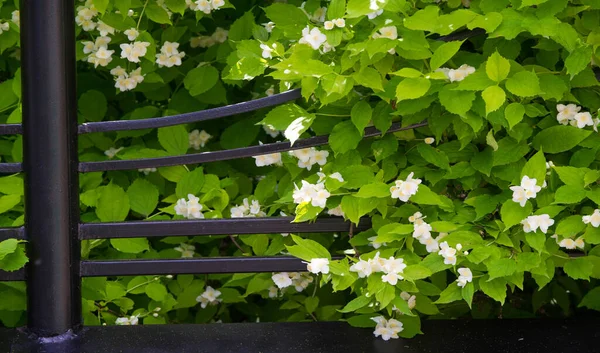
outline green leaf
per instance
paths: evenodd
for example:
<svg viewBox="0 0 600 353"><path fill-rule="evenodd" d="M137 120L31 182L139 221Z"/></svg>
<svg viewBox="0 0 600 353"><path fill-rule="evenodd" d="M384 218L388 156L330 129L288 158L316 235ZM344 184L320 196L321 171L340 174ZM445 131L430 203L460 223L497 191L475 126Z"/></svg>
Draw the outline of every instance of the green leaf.
<svg viewBox="0 0 600 353"><path fill-rule="evenodd" d="M101 13L103 13L106 11L110 1L108 0L93 0L92 3L97 10Z"/></svg>
<svg viewBox="0 0 600 353"><path fill-rule="evenodd" d="M529 97L536 96L542 93L537 75L535 73L527 71L522 71L515 74L510 78L506 82L506 89L510 92L518 96L523 97Z"/></svg>
<svg viewBox="0 0 600 353"><path fill-rule="evenodd" d="M537 185L542 186L546 176L546 160L542 151L540 150L531 158L527 162L523 168L521 172L521 177L526 176L537 180Z"/></svg>
<svg viewBox="0 0 600 353"><path fill-rule="evenodd" d="M113 247L121 252L128 253L140 253L144 251L149 250L149 244L147 238L125 238L123 239L110 239L110 242Z"/></svg>
<svg viewBox="0 0 600 353"><path fill-rule="evenodd" d="M390 188L387 184L380 182L374 182L376 183L367 184L361 187L358 193L353 196L360 198L369 198L373 197L380 198L386 198L390 196Z"/></svg>
<svg viewBox="0 0 600 353"><path fill-rule="evenodd" d="M171 24L168 13L161 7L154 3L149 3L146 7L145 12L146 16L152 21L161 24Z"/></svg>
<svg viewBox="0 0 600 353"><path fill-rule="evenodd" d="M385 308L396 296L396 290L395 286L394 286L387 284L383 286L382 290L378 291L376 294L376 300L379 302L380 308Z"/></svg>
<svg viewBox="0 0 600 353"><path fill-rule="evenodd" d="M580 129L576 127L571 126L557 125L544 129L536 135L533 141L533 146L538 150L543 149L545 153L561 153L570 150L576 146L590 135L592 131Z"/></svg>
<svg viewBox="0 0 600 353"><path fill-rule="evenodd" d="M558 224L555 231L556 234L566 237L573 237L585 229L585 225L582 220L582 215L573 215L562 219Z"/></svg>
<svg viewBox="0 0 600 353"><path fill-rule="evenodd" d="M488 269L488 273L489 277L488 281L494 280L495 278L506 277L510 276L516 272L517 266L516 262L514 260L506 258L499 259L494 259L485 263Z"/></svg>
<svg viewBox="0 0 600 353"><path fill-rule="evenodd" d="M271 110L266 116L259 124L268 126L273 129L282 131L286 130L293 121L301 117L305 117L310 115L309 113L299 106L295 104L291 103L289 104L281 105Z"/></svg>
<svg viewBox="0 0 600 353"><path fill-rule="evenodd" d="M352 77L358 84L372 89L378 91L382 91L384 90L382 82L382 78L378 71L370 67L363 67L360 71L353 73Z"/></svg>
<svg viewBox="0 0 600 353"><path fill-rule="evenodd" d="M416 264L417 265L410 265L405 268L402 275L403 276L405 280L411 281L415 281L420 279L427 278L432 275L432 271L428 268L424 266Z"/></svg>
<svg viewBox="0 0 600 353"><path fill-rule="evenodd" d="M19 204L21 201L21 196L19 195L6 195L0 197L0 214L4 213L9 211Z"/></svg>
<svg viewBox="0 0 600 353"><path fill-rule="evenodd" d="M296 245L290 246L286 246L287 250L291 255L306 261L310 261L316 258L324 258L331 259L331 256L328 250L320 244L315 241L308 239L304 239L298 236L292 234L291 236L293 240Z"/></svg>
<svg viewBox="0 0 600 353"><path fill-rule="evenodd" d="M527 243L528 244L534 249L541 253L545 250L545 247L546 237L543 233L539 232L531 233L532 232L525 234L525 238Z"/></svg>
<svg viewBox="0 0 600 353"><path fill-rule="evenodd" d="M486 275L480 279L479 284L482 291L487 295L493 299L499 302L503 305L506 297L506 288L507 282L505 279L499 278L489 281L488 280L488 276Z"/></svg>
<svg viewBox="0 0 600 353"><path fill-rule="evenodd" d="M593 310L600 311L600 287L596 287L592 289L583 297L583 298L579 304L578 307L586 307Z"/></svg>
<svg viewBox="0 0 600 353"><path fill-rule="evenodd" d="M576 186L582 188L585 186L585 176L590 169L584 168L577 168L569 166L565 166L557 167L556 166L552 168L558 175L561 181L567 185Z"/></svg>
<svg viewBox="0 0 600 353"><path fill-rule="evenodd" d="M155 301L160 302L164 301L167 296L168 293L166 287L158 281L156 281L149 283L145 288L145 292L151 299Z"/></svg>
<svg viewBox="0 0 600 353"><path fill-rule="evenodd" d="M564 185L560 187L556 190L554 202L556 204L575 204L580 202L586 197L586 193L585 189L576 186L568 185Z"/></svg>
<svg viewBox="0 0 600 353"><path fill-rule="evenodd" d="M467 303L469 306L469 308L472 308L472 302L475 290L474 289L474 285L471 281L462 288L461 293L463 298Z"/></svg>
<svg viewBox="0 0 600 353"><path fill-rule="evenodd" d="M362 134L358 132L355 126L352 121L343 121L334 126L332 131L329 137L329 144L331 148L334 152L336 156L355 149L358 145L360 143Z"/></svg>
<svg viewBox="0 0 600 353"><path fill-rule="evenodd" d="M187 7L185 1L183 0L165 0L165 3L168 8L172 11L180 14L183 15ZM116 2L118 3L122 1L124 0L120 0ZM120 11L123 13L123 10Z"/></svg>
<svg viewBox="0 0 600 353"><path fill-rule="evenodd" d="M591 275L594 268L593 262L587 257L580 257L578 258L573 258L568 261L564 264L564 270L568 276L574 279L581 279L589 281Z"/></svg>
<svg viewBox="0 0 600 353"><path fill-rule="evenodd" d="M16 251L17 248L20 241L16 239L8 239L1 242L0 243L0 260L1 260L6 256Z"/></svg>
<svg viewBox="0 0 600 353"><path fill-rule="evenodd" d="M301 134L308 130L312 124L315 118L315 114L307 114L309 115L299 117L294 120L284 131L284 136L289 140L292 145L300 138Z"/></svg>
<svg viewBox="0 0 600 353"><path fill-rule="evenodd" d="M434 71L439 68L454 56L459 50L464 41L454 41L452 42L448 42L441 45L436 49L430 61L431 70Z"/></svg>
<svg viewBox="0 0 600 353"><path fill-rule="evenodd" d="M176 189L175 191L178 198L187 198L188 194L197 195L202 189L204 185L205 181L205 177L203 172L203 168L199 167L191 172L185 174L177 183Z"/></svg>
<svg viewBox="0 0 600 353"><path fill-rule="evenodd" d="M501 214L501 218L505 225L505 230L507 230L511 227L519 223L526 218L531 214L533 208L530 202L526 203L525 207L521 207L520 204L513 201L510 199L503 203L500 213Z"/></svg>
<svg viewBox="0 0 600 353"><path fill-rule="evenodd" d="M446 169L446 170L450 169L449 162L448 158L445 153L427 144L422 143L417 145L417 149L420 155L428 162L442 169Z"/></svg>
<svg viewBox="0 0 600 353"><path fill-rule="evenodd" d="M233 41L238 41L250 38L252 35L252 31L254 27L255 23L254 16L252 11L247 11L244 15L235 20L229 29L228 38Z"/></svg>
<svg viewBox="0 0 600 353"><path fill-rule="evenodd" d="M486 115L488 115L492 112L496 111L503 105L506 100L506 94L503 89L497 86L491 86L482 91L482 96L486 104Z"/></svg>
<svg viewBox="0 0 600 353"><path fill-rule="evenodd" d="M565 61L565 68L567 69L567 73L570 75L571 79L581 72L589 66L592 58L593 52L592 46L583 44L579 46L573 51L568 56Z"/></svg>
<svg viewBox="0 0 600 353"><path fill-rule="evenodd" d="M209 65L206 65L195 68L188 72L183 81L185 87L189 92L191 96L196 96L208 91L215 86L217 82L219 77L219 73L217 69Z"/></svg>
<svg viewBox="0 0 600 353"><path fill-rule="evenodd" d="M119 186L111 183L103 188L100 196L97 202L96 214L102 222L117 222L125 220L130 210L129 198L123 189Z"/></svg>
<svg viewBox="0 0 600 353"><path fill-rule="evenodd" d="M509 125L509 129L512 129L513 127L521 122L525 114L525 108L522 104L518 103L510 103L505 109L504 115Z"/></svg>
<svg viewBox="0 0 600 353"><path fill-rule="evenodd" d="M398 102L403 100L420 98L426 94L431 86L431 82L425 78L417 77L419 78L406 78L401 82L398 85L396 89L396 97Z"/></svg>
<svg viewBox="0 0 600 353"><path fill-rule="evenodd" d="M96 90L90 90L81 95L78 101L78 108L79 112L83 115L86 120L91 121L101 121L104 117L106 113L108 108L108 104L104 94Z"/></svg>
<svg viewBox="0 0 600 353"><path fill-rule="evenodd" d="M183 125L172 126L158 129L158 140L162 147L168 152L172 155L178 155L185 154L189 147L189 139L187 131Z"/></svg>
<svg viewBox="0 0 600 353"><path fill-rule="evenodd" d="M509 74L510 70L510 61L501 56L497 51L489 57L486 63L486 73L490 79L496 82L500 82L507 78Z"/></svg>
<svg viewBox="0 0 600 353"><path fill-rule="evenodd" d="M293 221L295 223L304 222L314 220L323 209L320 207L312 206L311 202L302 202L296 206L295 213L295 217Z"/></svg>
<svg viewBox="0 0 600 353"><path fill-rule="evenodd" d="M436 304L445 304L460 300L462 299L462 291L461 287L458 286L456 282L452 282L440 295L440 296L437 301L433 302Z"/></svg>
<svg viewBox="0 0 600 353"><path fill-rule="evenodd" d="M359 101L352 107L351 114L351 120L357 129L361 137L363 136L365 127L368 125L372 118L372 109L368 103L364 101Z"/></svg>
<svg viewBox="0 0 600 353"><path fill-rule="evenodd" d="M348 195L343 197L341 202L341 206L343 211L348 219L357 225L362 216L368 213L374 209L378 205L378 200L369 198L368 199L360 198Z"/></svg>
<svg viewBox="0 0 600 353"><path fill-rule="evenodd" d="M344 313L354 312L355 311L366 306L367 305L371 302L371 298L364 296L360 296L352 300L341 309L338 310L339 312Z"/></svg>
<svg viewBox="0 0 600 353"><path fill-rule="evenodd" d="M276 26L283 30L287 37L300 37L302 30L308 23L307 15L298 7L292 4L274 3L273 4L265 8L264 11L266 15L272 22L276 23Z"/></svg>
<svg viewBox="0 0 600 353"><path fill-rule="evenodd" d="M438 94L440 102L449 112L463 116L472 108L472 104L476 97L474 92L466 91L461 91L452 89L452 86L445 86Z"/></svg>
<svg viewBox="0 0 600 353"><path fill-rule="evenodd" d="M528 6L534 6L539 5L548 1L549 0L522 0L520 9L521 8Z"/></svg>
<svg viewBox="0 0 600 353"><path fill-rule="evenodd" d="M129 199L130 206L132 210L145 216L149 216L155 209L158 204L159 192L155 185L143 179L136 179L127 190L127 195Z"/></svg>
<svg viewBox="0 0 600 353"><path fill-rule="evenodd" d="M346 0L331 0L331 1L327 10L327 19L331 20L344 17L346 10Z"/></svg>
<svg viewBox="0 0 600 353"><path fill-rule="evenodd" d="M15 251L11 253L6 255L0 262L0 269L9 272L15 271L20 269L24 267L29 260L25 253L23 246L18 246Z"/></svg>

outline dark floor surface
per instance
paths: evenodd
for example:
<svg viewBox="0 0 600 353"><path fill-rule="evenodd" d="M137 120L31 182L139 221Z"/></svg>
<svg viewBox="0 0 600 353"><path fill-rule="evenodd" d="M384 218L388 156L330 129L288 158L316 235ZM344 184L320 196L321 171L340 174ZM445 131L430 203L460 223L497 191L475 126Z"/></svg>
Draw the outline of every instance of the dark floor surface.
<svg viewBox="0 0 600 353"><path fill-rule="evenodd" d="M34 348L35 344L28 343L26 334L13 330L0 329L0 352L23 353L37 352L54 353L210 353L359 353L367 352L380 353L554 353L577 353L600 352L600 320L587 319L567 321L566 320L544 320L427 321L422 324L425 334L412 339L399 339L386 342L374 337L371 330L353 328L344 323L268 323L246 324L176 325L168 325L88 327L74 340L66 340L71 343L57 343L42 350Z"/></svg>

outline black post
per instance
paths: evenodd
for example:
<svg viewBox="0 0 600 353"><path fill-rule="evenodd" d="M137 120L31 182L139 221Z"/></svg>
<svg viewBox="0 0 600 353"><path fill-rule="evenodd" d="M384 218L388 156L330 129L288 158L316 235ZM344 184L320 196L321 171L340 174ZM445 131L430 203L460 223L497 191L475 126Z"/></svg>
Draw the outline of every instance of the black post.
<svg viewBox="0 0 600 353"><path fill-rule="evenodd" d="M77 132L75 76L74 0L21 0L21 44L24 151L25 193L25 218L26 232L29 242L28 254L30 258L27 274L28 286L28 326L31 331L41 337L61 335L81 325L81 296L79 272L80 248L77 238L78 216Z"/></svg>

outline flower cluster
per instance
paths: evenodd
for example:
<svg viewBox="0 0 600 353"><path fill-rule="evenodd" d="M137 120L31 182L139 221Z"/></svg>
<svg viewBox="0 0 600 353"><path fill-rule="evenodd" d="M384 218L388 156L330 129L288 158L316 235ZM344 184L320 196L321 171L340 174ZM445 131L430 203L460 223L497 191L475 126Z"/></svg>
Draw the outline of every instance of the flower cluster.
<svg viewBox="0 0 600 353"><path fill-rule="evenodd" d="M533 178L533 179L527 176L523 176L520 186L511 186L510 188L513 192L512 199L514 202L519 203L521 207L524 207L528 199L535 198L537 194L541 189L541 187L537 185L537 179Z"/></svg>
<svg viewBox="0 0 600 353"><path fill-rule="evenodd" d="M327 163L327 157L329 156L329 152L325 150L320 150L320 151L313 147L309 148L301 149L298 150L290 151L289 154L297 158L298 158L298 167L303 168L310 170L316 164L322 166Z"/></svg>
<svg viewBox="0 0 600 353"><path fill-rule="evenodd" d="M573 250L578 248L582 250L583 250L585 246L585 242L584 241L583 236L579 237L576 239L567 238L563 239L560 241L558 241L558 237L555 233L551 238L554 238L559 246L566 249Z"/></svg>
<svg viewBox="0 0 600 353"><path fill-rule="evenodd" d="M600 123L600 118L593 119L591 114L588 112L580 112L582 107L572 104L565 105L563 104L558 104L556 108L558 112L557 116L557 120L560 124L564 125L568 125L575 126L579 128L583 128L587 126L593 126L594 130L598 132L597 128Z"/></svg>
<svg viewBox="0 0 600 353"><path fill-rule="evenodd" d="M132 90L136 88L139 83L143 82L145 76L141 74L141 67L138 68L128 73L124 69L118 66L110 70L111 75L115 76L115 87L119 89L122 92Z"/></svg>
<svg viewBox="0 0 600 353"><path fill-rule="evenodd" d="M273 57L273 53L275 50L277 46L274 42L271 46L263 43L260 44L260 48L262 51L261 56L265 59L272 59Z"/></svg>
<svg viewBox="0 0 600 353"><path fill-rule="evenodd" d="M294 203L299 204L306 202L310 202L312 206L324 208L326 205L327 200L330 196L330 192L326 190L323 181L316 184L312 184L302 180L302 187L298 188L296 184L293 194Z"/></svg>
<svg viewBox="0 0 600 353"><path fill-rule="evenodd" d="M600 225L600 209L595 209L592 215L587 216L583 216L582 219L583 223L587 224L591 224L593 227L598 228Z"/></svg>
<svg viewBox="0 0 600 353"><path fill-rule="evenodd" d="M306 273L292 272L293 273L283 272L278 273L274 273L271 278L275 284L276 288L283 289L292 286L294 286L297 292L301 292L308 287L309 284L313 282L313 277Z"/></svg>
<svg viewBox="0 0 600 353"><path fill-rule="evenodd" d="M188 5L192 10L197 11L201 11L206 14L210 14L213 10L214 12L226 4L224 0L197 0L192 3L188 3ZM188 0L186 0L187 3Z"/></svg>
<svg viewBox="0 0 600 353"><path fill-rule="evenodd" d="M193 258L195 253L195 246L184 243L181 243L179 247L175 247L174 250L181 252L181 258Z"/></svg>
<svg viewBox="0 0 600 353"><path fill-rule="evenodd" d="M357 272L359 278L364 278L370 276L372 273L383 272L382 281L390 284L391 285L396 285L398 281L403 279L402 275L403 271L407 266L402 258L398 258L390 257L389 259L381 258L378 251L373 258L366 261L361 259L350 267L350 271Z"/></svg>
<svg viewBox="0 0 600 353"><path fill-rule="evenodd" d="M451 265L456 265L457 258L456 256L458 251L462 250L462 246L460 243L456 244L456 248L453 248L449 246L447 242L443 242L439 244L440 249L438 253L440 255L444 258L444 264Z"/></svg>
<svg viewBox="0 0 600 353"><path fill-rule="evenodd" d="M328 210L327 213L329 215L341 217L345 217L345 213L344 212L342 209L341 204L337 206Z"/></svg>
<svg viewBox="0 0 600 353"><path fill-rule="evenodd" d="M206 308L209 305L216 305L222 301L222 299L217 298L221 295L221 291L216 290L210 286L207 286L205 290L201 295L196 298L196 301L200 303L202 308Z"/></svg>
<svg viewBox="0 0 600 353"><path fill-rule="evenodd" d="M472 282L473 278L472 271L468 268L460 268L456 271L459 273L459 277L456 281L458 286L461 287L465 287L468 282Z"/></svg>
<svg viewBox="0 0 600 353"><path fill-rule="evenodd" d="M114 158L117 154L119 152L125 148L123 147L118 148L110 147L108 150L104 151L104 154L110 159Z"/></svg>
<svg viewBox="0 0 600 353"><path fill-rule="evenodd" d="M9 31L10 27L9 23L7 22L0 22L0 35L4 32Z"/></svg>
<svg viewBox="0 0 600 353"><path fill-rule="evenodd" d="M400 295L401 298L405 301L406 301L410 310L414 309L416 306L416 296L409 293L405 291L402 291Z"/></svg>
<svg viewBox="0 0 600 353"><path fill-rule="evenodd" d="M375 337L381 336L382 339L386 341L392 338L399 338L398 334L403 330L403 325L400 321L393 319L386 320L383 316L381 316L370 318L377 323L374 333Z"/></svg>
<svg viewBox="0 0 600 353"><path fill-rule="evenodd" d="M520 222L523 226L524 233L536 232L538 228L544 233L548 232L548 228L554 224L554 220L550 218L551 217L547 214L538 215L530 216Z"/></svg>
<svg viewBox="0 0 600 353"><path fill-rule="evenodd" d="M114 50L109 50L107 45L111 42L111 38L106 36L101 36L96 38L95 42L87 41L81 42L84 46L83 50L84 54L88 54L86 60L90 63L94 64L94 67L102 66L104 67L108 65L112 60L112 55L114 52Z"/></svg>
<svg viewBox="0 0 600 353"><path fill-rule="evenodd" d="M410 197L416 194L418 190L418 186L423 181L420 179L413 179L414 174L412 171L408 176L406 180L395 180L395 186L390 187L391 197L393 198L397 198L404 202L408 201Z"/></svg>
<svg viewBox="0 0 600 353"><path fill-rule="evenodd" d="M426 218L419 212L416 212L413 216L409 217L409 222L413 223L413 231L412 236L416 239L422 244L426 246L426 250L430 253L437 252L439 248L438 240L433 238L431 235L432 227L422 219Z"/></svg>
<svg viewBox="0 0 600 353"><path fill-rule="evenodd" d="M302 31L302 37L298 42L302 44L307 44L311 46L314 50L318 50L325 42L326 44L327 39L326 35L321 32L319 28L313 27L311 30L309 26L306 26Z"/></svg>
<svg viewBox="0 0 600 353"><path fill-rule="evenodd" d="M437 69L436 72L443 72L448 79L452 82L458 82L464 80L468 76L476 71L474 67L464 64L457 69L441 68Z"/></svg>
<svg viewBox="0 0 600 353"><path fill-rule="evenodd" d="M380 38L385 38L389 39L394 40L398 39L398 34L396 26L388 26L380 28L378 32L373 34L371 37L375 39Z"/></svg>
<svg viewBox="0 0 600 353"><path fill-rule="evenodd" d="M188 194L188 201L184 198L178 200L174 208L176 214L184 217L190 219L202 219L205 217L201 211L203 207L199 202L199 198L191 194Z"/></svg>
<svg viewBox="0 0 600 353"><path fill-rule="evenodd" d="M237 205L231 208L231 218L243 218L262 217L266 216L265 212L261 211L260 205L257 200L252 200L250 204L248 198L244 198L242 205Z"/></svg>
<svg viewBox="0 0 600 353"><path fill-rule="evenodd" d="M178 52L179 43L173 42L165 41L162 46L159 54L156 54L156 63L161 67L167 67L180 66L182 63L182 59L185 55L185 52Z"/></svg>
<svg viewBox="0 0 600 353"><path fill-rule="evenodd" d="M329 272L329 260L326 258L314 258L308 263L307 264L307 269L310 273L317 274L321 273L324 274L328 274Z"/></svg>
<svg viewBox="0 0 600 353"><path fill-rule="evenodd" d="M144 168L138 169L138 171L144 173L145 175L149 175L150 173L158 171L156 170L158 169L153 167L151 168Z"/></svg>
<svg viewBox="0 0 600 353"><path fill-rule="evenodd" d="M121 58L126 58L129 62L138 63L140 62L140 58L145 56L147 52L147 48L151 45L149 42L140 41L136 41L131 43L124 43L120 44L121 52Z"/></svg>
<svg viewBox="0 0 600 353"><path fill-rule="evenodd" d="M77 7L77 14L75 18L76 23L85 31L91 31L97 28L97 22L94 22L94 18L98 15L98 11L91 0L87 0L85 3L85 6L81 6Z"/></svg>
<svg viewBox="0 0 600 353"><path fill-rule="evenodd" d="M20 11L18 10L14 10L11 14L11 21L16 24L19 28L20 26Z"/></svg>
<svg viewBox="0 0 600 353"><path fill-rule="evenodd" d="M204 130L200 131L198 129L194 129L196 130L191 131L188 136L189 142L189 147L199 151L201 147L205 147L207 141L213 137Z"/></svg>
<svg viewBox="0 0 600 353"><path fill-rule="evenodd" d="M139 316L137 315L133 315L135 316L125 317L121 317L116 319L115 322L116 325L137 325L139 321Z"/></svg>
<svg viewBox="0 0 600 353"><path fill-rule="evenodd" d="M220 27L217 27L214 33L210 36L204 36L192 37L190 40L190 46L193 48L205 48L210 47L218 43L224 43L228 38L228 31Z"/></svg>
<svg viewBox="0 0 600 353"><path fill-rule="evenodd" d="M279 166L283 165L281 154L282 153L276 152L278 153L264 154L266 155L253 156L254 159L257 167L267 166L271 165L275 165ZM261 141L260 143L259 141L260 145L262 145Z"/></svg>
<svg viewBox="0 0 600 353"><path fill-rule="evenodd" d="M327 21L324 22L324 28L327 30L331 30L335 28L335 27L344 28L345 26L345 20L342 18L337 18L339 19L335 19Z"/></svg>

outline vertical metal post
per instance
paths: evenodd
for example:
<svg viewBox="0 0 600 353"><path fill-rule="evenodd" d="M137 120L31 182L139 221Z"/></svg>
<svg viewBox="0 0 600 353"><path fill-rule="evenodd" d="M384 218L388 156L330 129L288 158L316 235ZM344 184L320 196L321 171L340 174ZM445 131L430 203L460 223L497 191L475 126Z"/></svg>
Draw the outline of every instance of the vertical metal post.
<svg viewBox="0 0 600 353"><path fill-rule="evenodd" d="M75 75L74 0L21 0L21 44L25 187L25 225L29 243L28 254L30 258L27 275L28 285L28 326L31 331L41 337L57 336L81 325L81 296L79 272L80 248L77 236L79 207L78 201L77 146L77 121Z"/></svg>

